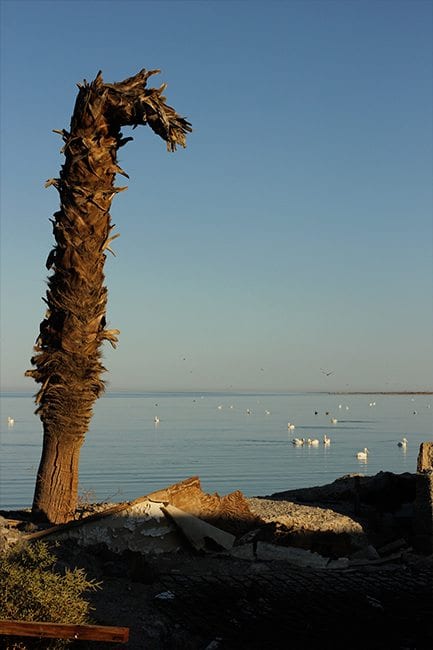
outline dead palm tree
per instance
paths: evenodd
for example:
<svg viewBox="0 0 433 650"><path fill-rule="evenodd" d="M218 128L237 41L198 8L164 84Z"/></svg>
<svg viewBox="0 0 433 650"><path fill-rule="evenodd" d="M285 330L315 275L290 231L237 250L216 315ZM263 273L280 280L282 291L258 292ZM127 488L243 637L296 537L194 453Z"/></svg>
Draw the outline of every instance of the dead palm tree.
<svg viewBox="0 0 433 650"><path fill-rule="evenodd" d="M115 347L119 330L106 329L107 290L104 284L104 263L113 239L110 208L113 197L126 188L113 186L116 174L128 175L117 165L117 150L132 138L122 138L121 127L125 125L147 125L167 142L168 151L174 151L177 145L186 146L186 133L191 131L191 125L164 102L165 84L158 88L146 88L147 79L159 70L143 71L119 83L104 83L100 71L93 82L80 84L69 131L62 130L65 160L58 178L49 180L46 185L54 185L60 194L60 208L52 220L55 245L48 257L46 267L53 270L49 279L45 301L48 307L34 349L36 353L31 360L34 369L25 372L42 386L36 396L37 410L43 424L43 450L37 476L33 505L33 517L60 524L71 518L77 506L79 454L92 414L92 406L104 389L100 348L105 339Z"/></svg>

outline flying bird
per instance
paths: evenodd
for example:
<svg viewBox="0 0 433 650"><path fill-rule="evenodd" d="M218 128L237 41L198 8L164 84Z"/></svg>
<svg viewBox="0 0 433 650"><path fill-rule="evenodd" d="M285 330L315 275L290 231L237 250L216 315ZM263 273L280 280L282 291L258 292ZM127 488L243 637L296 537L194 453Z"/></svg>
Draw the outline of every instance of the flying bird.
<svg viewBox="0 0 433 650"><path fill-rule="evenodd" d="M333 371L328 371L322 368L321 367L321 372L327 376L329 376L335 372Z"/></svg>

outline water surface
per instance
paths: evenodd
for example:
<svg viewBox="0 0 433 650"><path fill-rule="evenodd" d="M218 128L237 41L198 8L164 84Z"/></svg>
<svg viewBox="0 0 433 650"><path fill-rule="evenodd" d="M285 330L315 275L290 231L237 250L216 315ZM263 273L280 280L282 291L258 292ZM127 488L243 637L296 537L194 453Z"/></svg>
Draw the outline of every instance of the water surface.
<svg viewBox="0 0 433 650"><path fill-rule="evenodd" d="M240 488L246 496L265 495L284 490L326 484L345 474L356 472L371 475L383 470L399 473L415 471L420 442L432 439L432 395L333 395L308 393L286 394L161 393L127 394L108 394L96 402L91 427L82 450L80 466L80 493L91 500L120 500L132 499L197 474L205 491L225 494ZM0 396L0 509L30 507L41 452L42 430L31 395L13 393ZM332 438L330 447L296 447L291 444L292 437L322 438L325 433ZM356 460L355 453L366 446L370 451L367 463ZM409 440L406 452L396 445L404 435ZM8 426L7 416L14 417L14 426ZM288 431L287 422L295 423L295 430ZM339 421L331 425L332 416Z"/></svg>

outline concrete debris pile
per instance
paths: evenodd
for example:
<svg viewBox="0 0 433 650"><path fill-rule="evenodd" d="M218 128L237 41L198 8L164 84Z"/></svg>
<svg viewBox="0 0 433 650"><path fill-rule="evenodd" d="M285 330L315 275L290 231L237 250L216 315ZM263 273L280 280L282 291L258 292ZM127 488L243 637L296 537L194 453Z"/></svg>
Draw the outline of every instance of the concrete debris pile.
<svg viewBox="0 0 433 650"><path fill-rule="evenodd" d="M424 459L417 475L396 475L382 472L374 477L349 476L340 478L331 485L275 494L269 497L247 498L239 490L224 496L206 494L201 488L200 481L196 476L128 502L102 505L77 514L77 518L66 524L48 527L38 527L26 519L0 517L0 553L21 539L28 541L47 538L66 541L88 549L106 549L109 553L151 556L180 553L229 555L234 558L252 561L282 560L296 565L320 568L345 568L365 563L380 563L394 559L411 548L413 540L422 539L421 553L431 552L432 473L431 462L433 443L423 443L420 456ZM422 479L429 484L421 491L416 482ZM421 506L417 505L415 496L422 498Z"/></svg>
<svg viewBox="0 0 433 650"><path fill-rule="evenodd" d="M108 550L119 554L128 551L146 554L176 553L181 551L214 552L229 550L235 545L237 535L241 535L262 523L259 517L252 513L244 496L239 490L221 498L218 494L212 495L202 492L199 477L192 477L169 487L128 502L113 505L107 504L106 508L65 524L44 529L25 535L25 539L30 540L53 537L59 540L74 540L81 546L89 547L103 544Z"/></svg>

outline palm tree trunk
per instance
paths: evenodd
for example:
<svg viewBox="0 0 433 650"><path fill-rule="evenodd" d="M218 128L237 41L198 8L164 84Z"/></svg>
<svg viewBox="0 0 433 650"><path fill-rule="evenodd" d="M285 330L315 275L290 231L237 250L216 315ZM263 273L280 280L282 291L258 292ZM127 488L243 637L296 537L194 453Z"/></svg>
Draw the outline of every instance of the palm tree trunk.
<svg viewBox="0 0 433 650"><path fill-rule="evenodd" d="M50 179L46 185L54 185L60 193L60 210L54 214L53 231L56 243L47 260L47 268L52 268L45 300L48 307L35 347L36 354L31 360L35 368L25 373L42 385L36 399L44 433L43 452L37 476L32 512L35 518L61 523L70 519L77 506L79 453L92 416L93 405L104 389L100 348L105 339L115 347L119 331L106 329L107 290L104 284L104 264L111 241L118 235L112 235L110 208L113 197L126 187L114 187L116 173L127 175L117 164L117 149L133 138L122 138L121 126L147 124L167 142L167 148L173 152L177 145L185 146L185 134L191 130L190 124L166 104L162 93L165 87L146 89L147 78L158 71L141 70L136 76L115 84L105 84L100 72L92 83L80 85L69 132L63 130L65 161L58 179Z"/></svg>

